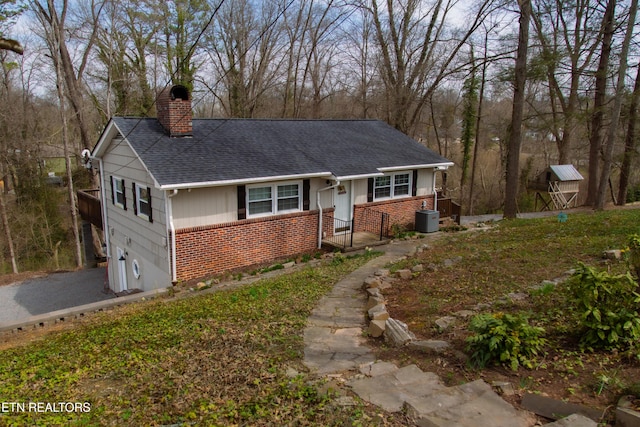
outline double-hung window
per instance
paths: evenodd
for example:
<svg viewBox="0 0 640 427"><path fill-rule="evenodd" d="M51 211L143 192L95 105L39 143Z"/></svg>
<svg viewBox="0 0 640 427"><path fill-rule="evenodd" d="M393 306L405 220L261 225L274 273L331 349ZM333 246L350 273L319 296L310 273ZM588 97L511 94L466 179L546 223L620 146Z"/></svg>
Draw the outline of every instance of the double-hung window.
<svg viewBox="0 0 640 427"><path fill-rule="evenodd" d="M285 182L287 183L251 186L247 188L247 200L248 216L261 216L292 212L301 210L301 182Z"/></svg>
<svg viewBox="0 0 640 427"><path fill-rule="evenodd" d="M403 172L377 177L374 179L374 200L382 200L410 196L411 192L411 175L407 172Z"/></svg>
<svg viewBox="0 0 640 427"><path fill-rule="evenodd" d="M126 205L125 184L124 180L120 178L112 176L111 179L112 197L112 201L114 205L126 210Z"/></svg>
<svg viewBox="0 0 640 427"><path fill-rule="evenodd" d="M135 215L150 222L152 222L151 192L149 187L135 183L133 186L134 202Z"/></svg>
<svg viewBox="0 0 640 427"><path fill-rule="evenodd" d="M272 190L274 189L270 186L265 186L263 187L253 187L248 189L248 212L249 216L262 215L273 213L273 201Z"/></svg>

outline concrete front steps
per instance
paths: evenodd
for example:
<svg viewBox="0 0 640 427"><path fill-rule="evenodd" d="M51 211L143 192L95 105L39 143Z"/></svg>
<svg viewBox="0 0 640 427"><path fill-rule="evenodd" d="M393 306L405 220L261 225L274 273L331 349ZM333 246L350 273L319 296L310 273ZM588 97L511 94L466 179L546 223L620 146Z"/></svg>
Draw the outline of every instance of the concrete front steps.
<svg viewBox="0 0 640 427"><path fill-rule="evenodd" d="M504 400L482 379L452 387L443 386L437 374L423 371L415 365L410 365L400 368L391 363L381 361L361 365L360 373L346 383L362 399L378 406L391 413L405 411L415 422L418 427L530 427L536 425L536 417L529 412L518 410ZM589 419L581 416L573 416L548 426L579 427L596 427L596 423Z"/></svg>

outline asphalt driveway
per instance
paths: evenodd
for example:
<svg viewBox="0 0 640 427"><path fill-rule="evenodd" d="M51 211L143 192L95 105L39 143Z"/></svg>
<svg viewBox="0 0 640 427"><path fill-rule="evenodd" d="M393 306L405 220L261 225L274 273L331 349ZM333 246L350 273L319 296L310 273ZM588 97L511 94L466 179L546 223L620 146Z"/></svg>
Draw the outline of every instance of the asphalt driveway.
<svg viewBox="0 0 640 427"><path fill-rule="evenodd" d="M113 293L107 294L103 292L106 278L106 268L93 268L72 272L63 272L50 274L44 277L29 279L22 282L0 286L0 324L14 322L26 321L32 316L100 301L115 298Z"/></svg>

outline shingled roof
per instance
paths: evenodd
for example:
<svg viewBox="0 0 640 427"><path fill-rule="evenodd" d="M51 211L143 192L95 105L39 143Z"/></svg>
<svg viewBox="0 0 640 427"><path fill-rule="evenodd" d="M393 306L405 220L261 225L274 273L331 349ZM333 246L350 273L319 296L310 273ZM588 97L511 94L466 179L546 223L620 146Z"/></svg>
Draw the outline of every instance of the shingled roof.
<svg viewBox="0 0 640 427"><path fill-rule="evenodd" d="M112 124L132 148L160 188L167 189L254 182L264 180L315 176L342 179L375 176L394 169L422 168L453 165L449 161L401 132L378 120L287 120L265 119L193 119L193 136L176 138L168 136L155 118L127 118L117 117L112 119L94 151L94 156L101 157L109 144L105 135Z"/></svg>

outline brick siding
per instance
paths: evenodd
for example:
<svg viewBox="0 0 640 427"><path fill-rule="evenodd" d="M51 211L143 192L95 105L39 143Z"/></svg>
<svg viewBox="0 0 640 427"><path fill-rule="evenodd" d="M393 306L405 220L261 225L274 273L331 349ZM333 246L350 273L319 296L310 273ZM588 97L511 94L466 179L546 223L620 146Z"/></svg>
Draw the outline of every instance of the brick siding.
<svg viewBox="0 0 640 427"><path fill-rule="evenodd" d="M422 196L381 201L355 205L354 210L355 233L364 230L365 217L364 210L368 208L375 211L389 214L389 226L398 225L412 231L415 226L415 211L422 209L422 202L426 200L426 209L433 209L434 203L435 195Z"/></svg>
<svg viewBox="0 0 640 427"><path fill-rule="evenodd" d="M305 212L260 218L256 218L209 226L176 230L177 263L176 268L178 280L189 280L275 260L314 250L317 246L318 211L305 211Z"/></svg>

